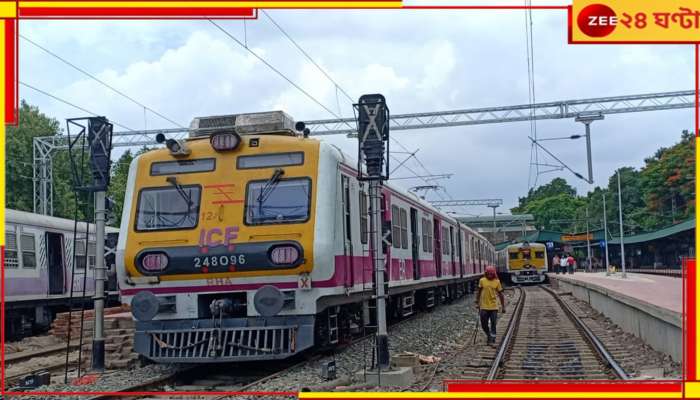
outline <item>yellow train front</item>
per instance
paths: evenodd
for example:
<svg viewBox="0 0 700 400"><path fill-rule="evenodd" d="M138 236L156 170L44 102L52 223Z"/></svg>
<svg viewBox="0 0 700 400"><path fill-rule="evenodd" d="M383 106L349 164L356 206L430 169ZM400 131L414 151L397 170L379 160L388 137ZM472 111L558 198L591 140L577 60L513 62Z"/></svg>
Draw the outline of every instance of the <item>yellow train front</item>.
<svg viewBox="0 0 700 400"><path fill-rule="evenodd" d="M374 274L369 250L368 197L366 183L357 180L356 164L334 146L299 133L292 118L282 112L261 113L195 118L188 140L164 139L167 148L150 151L137 157L130 166L117 251L117 272L122 302L130 304L136 323L134 347L139 354L158 362L220 362L283 359L315 346L330 347L362 333L363 327L372 326ZM386 183L382 190L382 226L391 227L390 245L383 248L386 258L387 314L397 319L465 294L496 255L485 238L419 198Z"/></svg>
<svg viewBox="0 0 700 400"><path fill-rule="evenodd" d="M548 264L547 254L545 245L538 243L521 242L509 245L498 253L499 266L505 266L505 273L507 273L513 283L541 283L545 281Z"/></svg>

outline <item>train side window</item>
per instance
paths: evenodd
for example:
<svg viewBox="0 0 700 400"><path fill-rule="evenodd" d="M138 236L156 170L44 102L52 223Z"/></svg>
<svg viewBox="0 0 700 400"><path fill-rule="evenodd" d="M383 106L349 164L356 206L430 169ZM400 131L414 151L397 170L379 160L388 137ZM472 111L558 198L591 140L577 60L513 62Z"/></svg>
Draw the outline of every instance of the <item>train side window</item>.
<svg viewBox="0 0 700 400"><path fill-rule="evenodd" d="M423 252L427 252L428 250L427 246L428 242L428 238L427 233L428 229L427 228L427 221L425 218L421 219L421 228L422 248Z"/></svg>
<svg viewBox="0 0 700 400"><path fill-rule="evenodd" d="M76 239L74 244L75 260L75 267L80 270L84 270L86 266L86 259L85 238L80 239Z"/></svg>
<svg viewBox="0 0 700 400"><path fill-rule="evenodd" d="M428 227L428 253L433 253L433 238L434 240L433 233L433 223L430 219L427 221Z"/></svg>
<svg viewBox="0 0 700 400"><path fill-rule="evenodd" d="M367 196L364 191L360 191L359 194L360 216L360 236L362 244L368 244L368 209Z"/></svg>
<svg viewBox="0 0 700 400"><path fill-rule="evenodd" d="M16 233L7 231L5 235L6 238L5 243L5 253L4 266L7 268L17 268L19 263L17 256L17 240Z"/></svg>
<svg viewBox="0 0 700 400"><path fill-rule="evenodd" d="M351 226L352 221L351 212L350 195L350 191L349 178L343 175L341 181L342 181L343 195L343 205L345 221L345 232L346 240L350 242L352 241Z"/></svg>
<svg viewBox="0 0 700 400"><path fill-rule="evenodd" d="M443 227L441 231L442 241L441 240L442 246L442 254L449 255L450 251L449 246L449 232L447 227Z"/></svg>
<svg viewBox="0 0 700 400"><path fill-rule="evenodd" d="M406 210L402 208L401 210L400 208L400 220L401 238L402 248L407 250L408 246L408 233L407 218L407 214Z"/></svg>
<svg viewBox="0 0 700 400"><path fill-rule="evenodd" d="M93 242L89 242L88 245L88 267L90 268L94 268L96 264L96 244Z"/></svg>
<svg viewBox="0 0 700 400"><path fill-rule="evenodd" d="M23 268L36 268L36 259L35 242L35 238L34 234L26 234L21 234L21 239L22 265Z"/></svg>
<svg viewBox="0 0 700 400"><path fill-rule="evenodd" d="M394 248L401 248L401 234L400 217L399 210L397 206L392 206L391 210L392 214L392 243Z"/></svg>

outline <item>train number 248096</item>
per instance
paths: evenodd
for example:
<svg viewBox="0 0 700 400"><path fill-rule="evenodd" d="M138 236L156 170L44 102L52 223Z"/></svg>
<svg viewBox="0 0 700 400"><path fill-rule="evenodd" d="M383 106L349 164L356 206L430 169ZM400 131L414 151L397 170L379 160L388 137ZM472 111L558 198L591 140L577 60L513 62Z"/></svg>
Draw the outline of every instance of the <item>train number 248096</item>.
<svg viewBox="0 0 700 400"><path fill-rule="evenodd" d="M210 256L200 257L196 257L193 259L195 268L208 267L227 266L244 265L246 262L246 258L244 254L237 255L233 254L232 255Z"/></svg>

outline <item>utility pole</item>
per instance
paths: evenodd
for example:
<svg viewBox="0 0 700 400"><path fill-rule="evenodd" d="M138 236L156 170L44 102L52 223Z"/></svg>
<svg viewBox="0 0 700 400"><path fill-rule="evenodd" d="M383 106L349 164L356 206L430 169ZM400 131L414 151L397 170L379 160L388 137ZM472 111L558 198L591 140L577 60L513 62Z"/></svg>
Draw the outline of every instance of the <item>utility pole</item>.
<svg viewBox="0 0 700 400"><path fill-rule="evenodd" d="M589 206L587 203L586 212L586 229L587 235L586 233L587 247L587 266L586 271L592 271L591 256L590 239L589 218Z"/></svg>
<svg viewBox="0 0 700 400"><path fill-rule="evenodd" d="M495 202L493 202L487 205L487 206L493 209L493 229L492 233L493 243L496 244L496 208L498 208L500 204L501 203Z"/></svg>
<svg viewBox="0 0 700 400"><path fill-rule="evenodd" d="M388 369L390 364L386 315L385 270L386 270L383 251L383 224L381 218L381 189L384 180L389 179L389 112L384 96L380 94L362 95L354 107L357 113L357 123L359 144L358 149L358 181L369 181L370 211L370 235L372 245L370 249L372 257L375 276L376 321L377 325L376 340L377 372L379 376L381 369ZM365 170L363 174L363 165Z"/></svg>
<svg viewBox="0 0 700 400"><path fill-rule="evenodd" d="M626 278L625 262L624 243L624 232L623 217L621 195L620 170L619 168L617 172L618 194L619 217L620 231L621 266L622 268L622 277Z"/></svg>
<svg viewBox="0 0 700 400"><path fill-rule="evenodd" d="M606 276L610 275L609 259L608 244L608 239L607 220L606 207L605 192L603 192L603 218L604 234L605 252L606 272Z"/></svg>
<svg viewBox="0 0 700 400"><path fill-rule="evenodd" d="M591 139L590 132L590 125L593 121L605 119L602 114L597 114L595 115L580 115L575 118L575 121L584 123L585 127L586 135L585 133L586 139L587 154L588 166L588 177L587 182L591 185L593 182L592 157Z"/></svg>

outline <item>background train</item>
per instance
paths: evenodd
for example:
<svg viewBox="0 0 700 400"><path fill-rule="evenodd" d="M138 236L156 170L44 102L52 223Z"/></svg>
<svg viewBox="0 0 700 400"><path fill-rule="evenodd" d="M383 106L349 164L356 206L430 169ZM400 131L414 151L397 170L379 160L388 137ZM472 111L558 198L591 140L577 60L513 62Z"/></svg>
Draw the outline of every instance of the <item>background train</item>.
<svg viewBox="0 0 700 400"><path fill-rule="evenodd" d="M519 242L519 243L511 244L497 252L497 263L499 274L508 276L511 282L516 283L541 283L545 281L548 268L548 262L546 246L540 243Z"/></svg>
<svg viewBox="0 0 700 400"><path fill-rule="evenodd" d="M293 119L281 112L196 118L191 126L196 129L235 126L235 131L230 129L199 136L192 133L187 141L169 141L167 148L141 154L130 166L117 253L117 273L122 301L131 304L136 323L135 350L158 362L217 362L285 358L315 346L336 345L373 323L373 267L369 256L368 187L356 179L355 164L335 146L295 133ZM383 249L387 262L388 313L395 318L412 314L416 307L427 308L465 293L488 265L496 263L494 248L484 237L414 195L387 184L382 191L382 219L387 238Z"/></svg>
<svg viewBox="0 0 700 400"><path fill-rule="evenodd" d="M8 339L17 338L48 327L56 311L67 309L72 281L75 303L79 305L83 297L83 277L87 267L87 281L85 299L90 299L94 294L94 279L95 249L94 224L89 225L87 248L85 244L86 222L78 222L78 240L74 242L74 220L60 218L9 209L5 209L4 295L6 332ZM112 297L116 298L116 276L114 272L116 242L119 230L108 226L106 234L106 264L110 269L108 275L113 289ZM77 262L74 276L71 272L73 268L74 250Z"/></svg>

